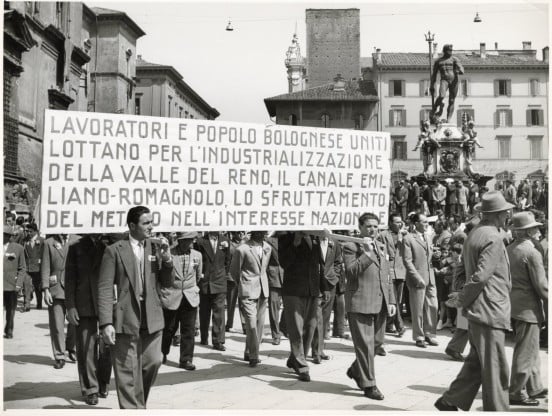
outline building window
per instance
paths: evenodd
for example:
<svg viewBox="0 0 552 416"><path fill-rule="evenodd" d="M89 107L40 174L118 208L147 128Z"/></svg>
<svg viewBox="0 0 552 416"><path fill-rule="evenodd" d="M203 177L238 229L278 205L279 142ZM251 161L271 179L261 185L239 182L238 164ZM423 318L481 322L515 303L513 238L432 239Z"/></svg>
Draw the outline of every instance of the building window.
<svg viewBox="0 0 552 416"><path fill-rule="evenodd" d="M289 125L297 126L297 116L294 114L290 114L289 117L288 122L289 120Z"/></svg>
<svg viewBox="0 0 552 416"><path fill-rule="evenodd" d="M458 126L459 126L463 125L465 120L466 123L471 120L475 122L474 111L474 109L468 108L460 108L457 112L457 122Z"/></svg>
<svg viewBox="0 0 552 416"><path fill-rule="evenodd" d="M391 136L392 146L392 160L407 160L407 143L404 136Z"/></svg>
<svg viewBox="0 0 552 416"><path fill-rule="evenodd" d="M171 116L172 98L170 95L168 98L168 113L167 117L170 117Z"/></svg>
<svg viewBox="0 0 552 416"><path fill-rule="evenodd" d="M190 114L190 118L193 119L194 117L194 115L192 114Z"/></svg>
<svg viewBox="0 0 552 416"><path fill-rule="evenodd" d="M527 125L528 126L544 126L544 113L542 109L529 109L526 111Z"/></svg>
<svg viewBox="0 0 552 416"><path fill-rule="evenodd" d="M497 96L511 96L511 80L503 79L499 79L501 80L495 80L494 83L494 95Z"/></svg>
<svg viewBox="0 0 552 416"><path fill-rule="evenodd" d="M533 96L538 96L540 92L540 88L539 81L538 79L531 79L530 82L530 95Z"/></svg>
<svg viewBox="0 0 552 416"><path fill-rule="evenodd" d="M430 118L431 108L422 108L420 111L420 121L430 120Z"/></svg>
<svg viewBox="0 0 552 416"><path fill-rule="evenodd" d="M181 107L179 107L179 118L182 118L183 110L183 108Z"/></svg>
<svg viewBox="0 0 552 416"><path fill-rule="evenodd" d="M141 97L138 97L138 95L135 99L135 114L137 115L141 115Z"/></svg>
<svg viewBox="0 0 552 416"><path fill-rule="evenodd" d="M510 159L511 157L511 136L497 136L498 145L498 158L501 159Z"/></svg>
<svg viewBox="0 0 552 416"><path fill-rule="evenodd" d="M468 80L466 79L462 79L460 82L460 92L463 97L467 97L469 94L468 84Z"/></svg>
<svg viewBox="0 0 552 416"><path fill-rule="evenodd" d="M322 126L322 127L327 128L331 127L330 126L330 116L327 114L323 114L321 118Z"/></svg>
<svg viewBox="0 0 552 416"><path fill-rule="evenodd" d="M512 110L510 109L497 109L495 113L495 128L500 127L512 127Z"/></svg>
<svg viewBox="0 0 552 416"><path fill-rule="evenodd" d="M528 136L528 139L530 143L530 159L543 159L543 153L542 149L543 145L543 136Z"/></svg>
<svg viewBox="0 0 552 416"><path fill-rule="evenodd" d="M420 96L430 96L430 90L429 92L430 86L430 81L429 79L425 79L420 81Z"/></svg>
<svg viewBox="0 0 552 416"><path fill-rule="evenodd" d="M405 94L405 81L403 80L390 80L389 83L389 96L393 97L396 96L404 96Z"/></svg>
<svg viewBox="0 0 552 416"><path fill-rule="evenodd" d="M364 130L364 119L363 115L360 114L356 116L354 120L354 129L357 130Z"/></svg>
<svg viewBox="0 0 552 416"><path fill-rule="evenodd" d="M391 109L389 112L389 126L393 127L400 126L406 126L406 110L404 109Z"/></svg>
<svg viewBox="0 0 552 416"><path fill-rule="evenodd" d="M185 118L189 118L189 112L185 110L184 112L185 116Z"/></svg>

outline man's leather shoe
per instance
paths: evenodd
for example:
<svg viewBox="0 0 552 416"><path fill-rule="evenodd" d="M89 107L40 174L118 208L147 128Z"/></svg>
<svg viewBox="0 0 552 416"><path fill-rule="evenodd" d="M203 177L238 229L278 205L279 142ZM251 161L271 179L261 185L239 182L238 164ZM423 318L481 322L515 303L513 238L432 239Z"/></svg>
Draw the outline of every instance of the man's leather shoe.
<svg viewBox="0 0 552 416"><path fill-rule="evenodd" d="M460 353L449 349L445 349L445 353L454 360L462 362L466 360L465 359Z"/></svg>
<svg viewBox="0 0 552 416"><path fill-rule="evenodd" d="M76 353L72 351L69 351L68 353L68 357L72 362L76 362L77 360Z"/></svg>
<svg viewBox="0 0 552 416"><path fill-rule="evenodd" d="M225 346L221 343L217 343L213 345L213 349L220 351L226 351L226 350Z"/></svg>
<svg viewBox="0 0 552 416"><path fill-rule="evenodd" d="M420 340L416 340L415 346L416 345L418 347L423 348L427 348L427 347L424 342L425 341Z"/></svg>
<svg viewBox="0 0 552 416"><path fill-rule="evenodd" d="M291 369L293 369L298 375L299 373L299 371L297 366L292 362L291 358L288 358L286 362L286 366Z"/></svg>
<svg viewBox="0 0 552 416"><path fill-rule="evenodd" d="M63 368L65 364L65 360L59 360L59 359L55 361L54 367L55 369L59 369Z"/></svg>
<svg viewBox="0 0 552 416"><path fill-rule="evenodd" d="M544 388L541 392L533 395L531 395L528 397L537 399L540 398L546 398L548 394L548 389L546 388Z"/></svg>
<svg viewBox="0 0 552 416"><path fill-rule="evenodd" d="M162 364L166 364L167 362L167 355L165 354L163 354Z"/></svg>
<svg viewBox="0 0 552 416"><path fill-rule="evenodd" d="M29 312L31 308L29 307L25 307L27 308L24 308L23 312Z"/></svg>
<svg viewBox="0 0 552 416"><path fill-rule="evenodd" d="M299 377L298 377L300 381L308 382L312 381L311 380L310 376L308 372L302 372L304 373L299 373Z"/></svg>
<svg viewBox="0 0 552 416"><path fill-rule="evenodd" d="M352 369L349 367L346 372L346 374L349 378L354 380L356 383L358 388L362 389L361 387L358 379L354 377L353 372L352 374Z"/></svg>
<svg viewBox="0 0 552 416"><path fill-rule="evenodd" d="M251 359L249 362L249 367L255 367L262 362L260 361L262 360L256 359Z"/></svg>
<svg viewBox="0 0 552 416"><path fill-rule="evenodd" d="M529 397L527 398L522 400L514 399L510 399L509 402L510 405L529 406L537 406L540 404L539 400Z"/></svg>
<svg viewBox="0 0 552 416"><path fill-rule="evenodd" d="M320 353L320 358L323 360L330 360L330 356L327 355L323 353L321 355Z"/></svg>
<svg viewBox="0 0 552 416"><path fill-rule="evenodd" d="M425 337L425 342L429 345L434 346L438 346L438 342L435 340L431 338L427 337Z"/></svg>
<svg viewBox="0 0 552 416"><path fill-rule="evenodd" d="M317 356L318 357L314 357L312 361L315 364L321 364L321 358Z"/></svg>
<svg viewBox="0 0 552 416"><path fill-rule="evenodd" d="M208 341L206 340L201 340L200 343L202 345L208 345Z"/></svg>
<svg viewBox="0 0 552 416"><path fill-rule="evenodd" d="M98 394L94 393L89 395L88 395L85 400L86 404L91 405L97 405L98 403Z"/></svg>
<svg viewBox="0 0 552 416"><path fill-rule="evenodd" d="M434 404L435 407L440 411L458 411L458 409L456 406L446 403L443 401L443 397L439 397L439 398Z"/></svg>
<svg viewBox="0 0 552 416"><path fill-rule="evenodd" d="M180 363L178 367L189 371L194 371L196 368L196 366L190 361L185 361L184 363Z"/></svg>
<svg viewBox="0 0 552 416"><path fill-rule="evenodd" d="M5 333L4 338L8 339L12 339L13 337L13 335L11 334L6 334Z"/></svg>
<svg viewBox="0 0 552 416"><path fill-rule="evenodd" d="M379 390L376 386L372 386L364 389L364 395L369 398L375 400L382 400L384 399L384 395Z"/></svg>
<svg viewBox="0 0 552 416"><path fill-rule="evenodd" d="M107 388L108 387L104 385L100 385L98 395L101 398L107 398L109 393Z"/></svg>
<svg viewBox="0 0 552 416"><path fill-rule="evenodd" d="M250 361L250 359L249 354L245 353L244 352L244 356L243 360L246 361Z"/></svg>
<svg viewBox="0 0 552 416"><path fill-rule="evenodd" d="M280 343L280 339L278 338L274 338L272 341L272 345L279 345Z"/></svg>
<svg viewBox="0 0 552 416"><path fill-rule="evenodd" d="M403 327L399 329L397 333L397 337L401 338L404 334L406 332L406 328L404 327Z"/></svg>
<svg viewBox="0 0 552 416"><path fill-rule="evenodd" d="M377 349L376 347L375 354L381 356L386 356L387 354L384 348L382 347L378 347Z"/></svg>

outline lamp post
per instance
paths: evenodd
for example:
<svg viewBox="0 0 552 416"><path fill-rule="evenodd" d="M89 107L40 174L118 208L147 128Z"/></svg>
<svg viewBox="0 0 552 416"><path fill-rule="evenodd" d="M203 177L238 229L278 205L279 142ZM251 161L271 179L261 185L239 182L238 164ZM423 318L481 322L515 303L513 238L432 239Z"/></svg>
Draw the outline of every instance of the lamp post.
<svg viewBox="0 0 552 416"><path fill-rule="evenodd" d="M425 35L425 39L428 43L429 51L429 72L430 78L429 82L430 84L430 88L431 90L432 69L432 48L435 35L428 31L427 35L426 33ZM431 94L432 110L434 106L434 94Z"/></svg>

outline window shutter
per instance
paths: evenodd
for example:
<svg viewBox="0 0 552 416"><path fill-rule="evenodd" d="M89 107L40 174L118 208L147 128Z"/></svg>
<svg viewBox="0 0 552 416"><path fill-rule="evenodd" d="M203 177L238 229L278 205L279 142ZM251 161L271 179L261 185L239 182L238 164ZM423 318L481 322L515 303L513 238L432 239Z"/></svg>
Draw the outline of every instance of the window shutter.
<svg viewBox="0 0 552 416"><path fill-rule="evenodd" d="M499 80L494 80L494 95L495 97L499 95Z"/></svg>
<svg viewBox="0 0 552 416"><path fill-rule="evenodd" d="M457 126L461 126L462 124L462 116L463 110L457 110Z"/></svg>
<svg viewBox="0 0 552 416"><path fill-rule="evenodd" d="M511 108L506 111L507 119L507 125L508 127L512 127L513 123L513 116Z"/></svg>
<svg viewBox="0 0 552 416"><path fill-rule="evenodd" d="M500 115L498 110L496 110L494 114L495 115L494 126L495 128L499 127L500 123Z"/></svg>
<svg viewBox="0 0 552 416"><path fill-rule="evenodd" d="M527 110L526 111L526 125L528 126L532 126L531 114L531 110L529 109Z"/></svg>
<svg viewBox="0 0 552 416"><path fill-rule="evenodd" d="M467 110L469 115L469 119L475 122L474 109L471 109Z"/></svg>
<svg viewBox="0 0 552 416"><path fill-rule="evenodd" d="M420 111L420 117L419 115L420 121L424 121L425 117L425 110L423 109L421 110Z"/></svg>
<svg viewBox="0 0 552 416"><path fill-rule="evenodd" d="M533 96L534 96L538 95L539 91L538 92L539 88L538 80L536 79L531 79L530 82L530 95Z"/></svg>
<svg viewBox="0 0 552 416"><path fill-rule="evenodd" d="M544 124L544 111L542 110L538 110L538 124L539 126L543 126Z"/></svg>
<svg viewBox="0 0 552 416"><path fill-rule="evenodd" d="M390 127L394 127L394 123L393 110L389 110L389 125Z"/></svg>
<svg viewBox="0 0 552 416"><path fill-rule="evenodd" d="M402 126L406 126L406 111L407 110L403 109L401 111L401 124Z"/></svg>
<svg viewBox="0 0 552 416"><path fill-rule="evenodd" d="M394 82L395 81L391 80L389 82L389 96L392 97L394 96Z"/></svg>
<svg viewBox="0 0 552 416"><path fill-rule="evenodd" d="M405 81L403 80L401 80L401 96L405 97L403 96L407 95L405 93Z"/></svg>
<svg viewBox="0 0 552 416"><path fill-rule="evenodd" d="M419 85L419 93L420 97L424 97L425 95L425 80L420 80Z"/></svg>
<svg viewBox="0 0 552 416"><path fill-rule="evenodd" d="M511 95L511 80L507 80L506 83L506 92L508 97L512 96Z"/></svg>

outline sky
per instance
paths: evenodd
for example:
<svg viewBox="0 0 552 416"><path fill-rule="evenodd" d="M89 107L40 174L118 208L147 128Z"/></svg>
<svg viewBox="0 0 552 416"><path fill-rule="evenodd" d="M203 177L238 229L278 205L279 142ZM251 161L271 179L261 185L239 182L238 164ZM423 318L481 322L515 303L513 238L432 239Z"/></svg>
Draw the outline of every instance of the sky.
<svg viewBox="0 0 552 416"><path fill-rule="evenodd" d="M305 9L310 8L360 8L361 56L366 58L378 47L384 52L426 52L428 47L424 34L431 30L440 49L445 43L452 43L455 49L479 49L480 42L485 42L488 49L493 49L496 41L499 49L522 49L522 41L531 41L539 59L542 59L542 48L550 44L549 24L550 12L547 1L535 2L517 0L492 3L442 1L433 3L409 1L391 3L328 1L308 2L271 2L267 1L231 2L201 1L146 2L128 1L121 2L101 1L85 2L90 7L98 6L123 11L145 31L146 35L138 40L137 53L149 62L173 66L188 84L210 105L220 112L218 120L272 124L263 99L288 92L287 75L283 59L296 29L303 56L307 55L306 44ZM472 22L477 11L482 20L481 24ZM225 30L230 19L235 31Z"/></svg>

